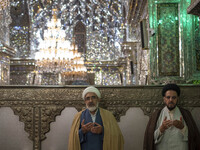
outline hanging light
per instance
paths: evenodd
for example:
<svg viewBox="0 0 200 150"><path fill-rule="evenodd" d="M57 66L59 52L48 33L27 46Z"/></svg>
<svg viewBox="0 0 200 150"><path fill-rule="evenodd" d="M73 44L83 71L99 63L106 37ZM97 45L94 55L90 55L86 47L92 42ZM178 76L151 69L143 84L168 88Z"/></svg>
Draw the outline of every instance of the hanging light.
<svg viewBox="0 0 200 150"><path fill-rule="evenodd" d="M0 11L2 11L8 7L9 5L9 0L0 0Z"/></svg>
<svg viewBox="0 0 200 150"><path fill-rule="evenodd" d="M57 11L54 8L53 12L53 16L51 20L47 23L47 30L44 31L44 40L42 41L41 42L39 46L40 50L35 54L36 64L36 69L38 73L42 74L47 73L56 74L60 74L64 80L83 80L86 76L86 68L84 65L84 59L80 56L82 55L78 51L77 45L75 43L75 38L72 38L72 43L69 42L71 41L65 40L65 31L61 29L61 26L60 19L57 19L55 12Z"/></svg>

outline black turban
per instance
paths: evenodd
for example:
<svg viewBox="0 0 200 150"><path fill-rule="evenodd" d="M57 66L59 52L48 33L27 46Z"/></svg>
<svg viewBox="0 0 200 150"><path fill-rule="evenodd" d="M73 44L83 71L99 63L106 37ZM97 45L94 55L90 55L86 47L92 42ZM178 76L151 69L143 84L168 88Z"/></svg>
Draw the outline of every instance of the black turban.
<svg viewBox="0 0 200 150"><path fill-rule="evenodd" d="M166 92L169 90L171 90L176 91L178 96L180 96L180 90L179 86L178 86L175 84L168 84L164 86L162 90L162 96L164 97Z"/></svg>

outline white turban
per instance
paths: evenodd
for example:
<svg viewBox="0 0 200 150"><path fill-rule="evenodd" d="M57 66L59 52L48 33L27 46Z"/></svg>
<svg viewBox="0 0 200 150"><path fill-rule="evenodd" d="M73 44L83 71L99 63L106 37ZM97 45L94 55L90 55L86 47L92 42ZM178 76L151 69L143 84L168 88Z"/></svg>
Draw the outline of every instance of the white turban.
<svg viewBox="0 0 200 150"><path fill-rule="evenodd" d="M82 95L83 101L85 99L85 95L90 92L93 93L94 93L99 97L97 98L101 98L101 94L99 90L96 88L92 86L91 86L89 87L88 87L83 91Z"/></svg>

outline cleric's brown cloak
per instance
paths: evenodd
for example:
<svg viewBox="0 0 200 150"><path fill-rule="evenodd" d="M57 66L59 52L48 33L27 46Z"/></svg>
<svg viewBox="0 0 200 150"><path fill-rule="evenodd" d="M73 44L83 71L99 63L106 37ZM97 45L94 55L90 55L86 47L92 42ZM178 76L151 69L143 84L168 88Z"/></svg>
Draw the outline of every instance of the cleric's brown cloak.
<svg viewBox="0 0 200 150"><path fill-rule="evenodd" d="M99 108L104 128L104 133L103 146L103 150L123 150L124 148L124 141L123 136L119 127L116 120L112 114L112 113L104 109L100 108ZM74 119L72 125L69 137L68 148L68 150L81 150L80 144L79 135L80 117L83 111L82 111L78 113L77 114Z"/></svg>
<svg viewBox="0 0 200 150"><path fill-rule="evenodd" d="M197 127L192 117L191 113L187 110L180 107L179 108L181 113L186 124L188 128L188 150L200 150L200 135ZM143 150L156 150L156 147L154 143L154 132L156 129L156 124L162 109L164 108L161 109L156 111L155 111L150 118L148 124L146 128L144 139L143 148Z"/></svg>

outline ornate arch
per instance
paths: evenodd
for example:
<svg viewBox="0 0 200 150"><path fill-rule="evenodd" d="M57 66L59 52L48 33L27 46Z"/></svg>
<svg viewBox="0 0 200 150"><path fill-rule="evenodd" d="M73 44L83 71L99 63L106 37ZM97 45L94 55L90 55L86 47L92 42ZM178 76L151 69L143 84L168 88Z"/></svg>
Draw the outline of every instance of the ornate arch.
<svg viewBox="0 0 200 150"><path fill-rule="evenodd" d="M75 26L74 28L74 32L75 42L78 47L78 52L84 53L85 55L86 51L86 28L85 24L84 24L80 21L78 21Z"/></svg>

